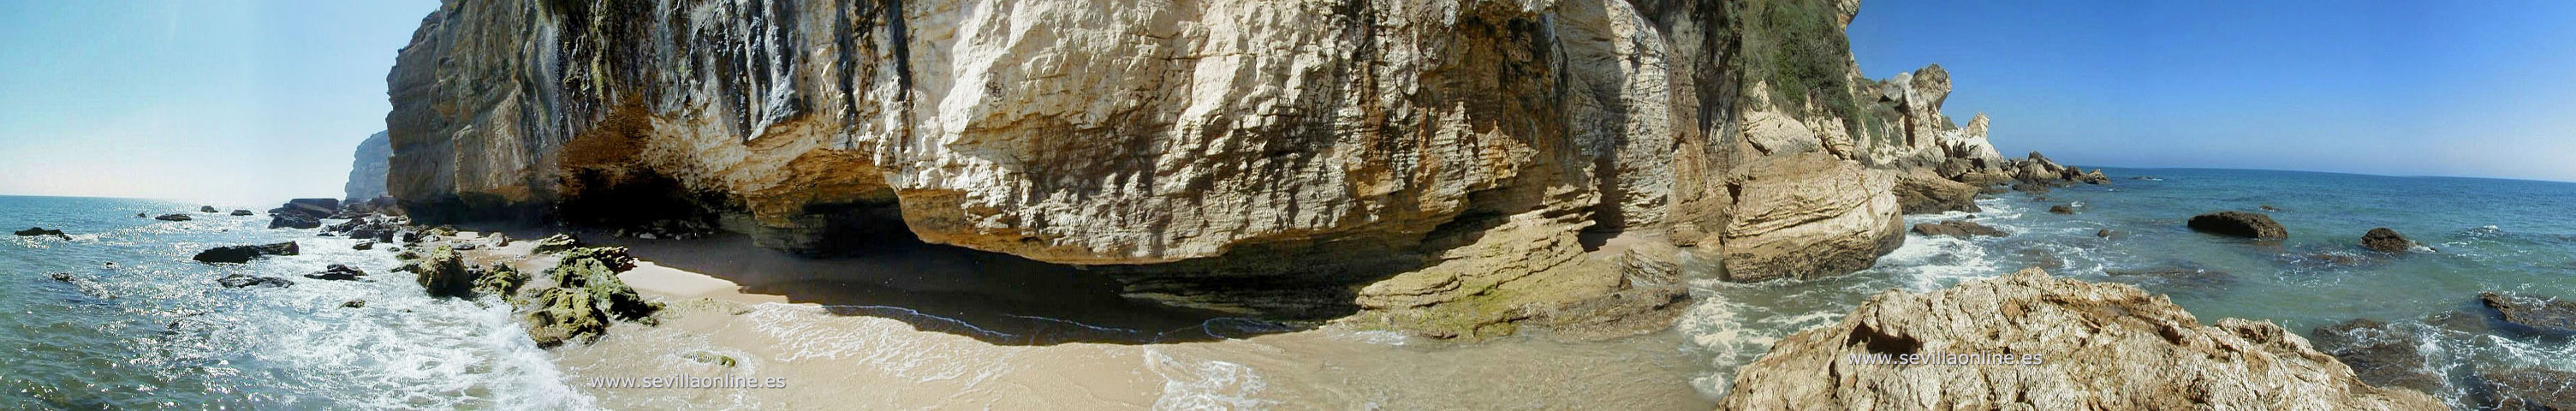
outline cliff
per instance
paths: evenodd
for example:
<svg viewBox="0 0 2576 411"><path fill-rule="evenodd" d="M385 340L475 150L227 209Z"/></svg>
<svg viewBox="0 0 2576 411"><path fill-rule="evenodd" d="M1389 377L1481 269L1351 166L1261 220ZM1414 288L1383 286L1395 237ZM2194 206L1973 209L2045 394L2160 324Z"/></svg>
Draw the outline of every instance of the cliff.
<svg viewBox="0 0 2576 411"><path fill-rule="evenodd" d="M388 196L386 182L390 167L389 161L393 151L387 132L380 132L372 135L361 143L355 151L352 169L344 188L346 199L352 202L359 202Z"/></svg>
<svg viewBox="0 0 2576 411"><path fill-rule="evenodd" d="M964 1L449 1L425 19L391 74L392 195L424 224L477 219L542 219L610 226L685 219L749 233L763 246L815 254L864 245L871 236L893 235L1064 264L1093 266L1128 283L1135 298L1281 317L1332 318L1447 336L1489 336L1530 324L1583 328L1605 316L1666 317L1683 290L1635 260L1669 254L1597 252L1609 236L1690 247L1721 257L1729 280L1833 276L1866 267L1902 240L1895 181L1944 164L2005 174L1980 116L1963 129L1938 111L1951 86L1939 66L1876 82L1860 76L1842 34L1859 4L1824 0L1587 1L1210 1L1202 2Z"/></svg>

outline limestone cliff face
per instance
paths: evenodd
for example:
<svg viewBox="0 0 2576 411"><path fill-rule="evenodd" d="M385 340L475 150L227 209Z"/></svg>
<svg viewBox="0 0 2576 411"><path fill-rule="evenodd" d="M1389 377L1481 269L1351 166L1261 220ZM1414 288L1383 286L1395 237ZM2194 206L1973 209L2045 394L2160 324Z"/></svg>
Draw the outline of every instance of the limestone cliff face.
<svg viewBox="0 0 2576 411"><path fill-rule="evenodd" d="M391 74L394 197L423 222L492 218L551 218L573 221L691 218L722 220L771 247L815 253L848 246L856 233L899 231L933 242L1134 274L1137 296L1211 308L1274 311L1334 300L1369 312L1393 326L1476 336L1641 287L1580 240L1587 230L1693 246L1722 255L1730 279L1827 276L1866 267L1902 239L1892 187L1896 170L1992 156L1980 119L1961 129L1937 111L1950 86L1938 67L1879 83L1860 77L1841 34L1858 3L1808 0L1602 1L1353 0L1095 1L450 1L426 19ZM1319 291L1236 295L1231 287L1284 282ZM1366 284L1335 291L1325 283Z"/></svg>
<svg viewBox="0 0 2576 411"><path fill-rule="evenodd" d="M353 201L364 201L387 196L386 182L389 169L389 160L393 153L387 132L380 132L372 135L361 143L355 151L352 169L344 188L346 199Z"/></svg>

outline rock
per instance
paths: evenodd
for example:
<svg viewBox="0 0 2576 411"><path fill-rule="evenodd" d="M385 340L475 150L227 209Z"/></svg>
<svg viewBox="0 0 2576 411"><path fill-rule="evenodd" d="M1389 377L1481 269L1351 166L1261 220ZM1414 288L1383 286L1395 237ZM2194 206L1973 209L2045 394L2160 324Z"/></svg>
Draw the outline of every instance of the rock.
<svg viewBox="0 0 2576 411"><path fill-rule="evenodd" d="M2479 295L2480 302L2485 306L2496 311L2505 322L2535 329L2545 332L2562 333L2576 333L2576 301L2569 301L2556 298L2510 294L2495 292L2486 292Z"/></svg>
<svg viewBox="0 0 2576 411"><path fill-rule="evenodd" d="M365 300L361 299L352 299L343 302L340 306L344 308L362 308L367 304Z"/></svg>
<svg viewBox="0 0 2576 411"><path fill-rule="evenodd" d="M77 282L77 278L68 273L51 273L47 275L52 279L59 281L68 283Z"/></svg>
<svg viewBox="0 0 2576 411"><path fill-rule="evenodd" d="M459 243L450 247L457 251L469 251L481 248L478 244L470 243Z"/></svg>
<svg viewBox="0 0 2576 411"><path fill-rule="evenodd" d="M194 218L184 214L167 214L159 216L153 218L164 221L190 221Z"/></svg>
<svg viewBox="0 0 2576 411"><path fill-rule="evenodd" d="M54 236L68 241L70 237L61 231L39 227L32 227L24 230L18 230L13 233L17 236Z"/></svg>
<svg viewBox="0 0 2576 411"><path fill-rule="evenodd" d="M372 249L376 243L372 240L361 240L352 246L353 250L363 251Z"/></svg>
<svg viewBox="0 0 2576 411"><path fill-rule="evenodd" d="M380 131L366 138L356 147L352 168L344 185L344 198L349 199L351 203L388 196L385 184L387 179L393 150L388 133Z"/></svg>
<svg viewBox="0 0 2576 411"><path fill-rule="evenodd" d="M2498 370L2479 370L2479 377L2485 396L2476 405L2478 409L2543 411L2576 410L2576 372L2532 367Z"/></svg>
<svg viewBox="0 0 2576 411"><path fill-rule="evenodd" d="M2282 211L2281 209L2269 204L2259 205L2259 209L2266 211L2275 212Z"/></svg>
<svg viewBox="0 0 2576 411"><path fill-rule="evenodd" d="M367 275L363 270L339 264L332 264L322 272L311 274L307 274L303 277L315 279L343 281L352 280L356 280Z"/></svg>
<svg viewBox="0 0 2576 411"><path fill-rule="evenodd" d="M549 288L539 292L533 302L536 308L523 315L523 321L530 336L540 348L551 348L570 342L590 343L606 332L608 321L607 314L593 305L597 301L592 296L578 289L562 288Z"/></svg>
<svg viewBox="0 0 2576 411"><path fill-rule="evenodd" d="M246 263L253 259L265 256L276 255L299 255L300 249L296 242L284 242L264 245L227 246L210 249L197 254L192 259L206 263Z"/></svg>
<svg viewBox="0 0 2576 411"><path fill-rule="evenodd" d="M269 210L270 215L293 215L300 216L306 219L316 219L329 218L337 213L340 203L338 199L319 198L291 199L281 207Z"/></svg>
<svg viewBox="0 0 2576 411"><path fill-rule="evenodd" d="M209 205L200 207L199 211L205 213L217 213L221 211L212 206Z"/></svg>
<svg viewBox="0 0 2576 411"><path fill-rule="evenodd" d="M2046 194L2052 190L2048 184L2035 182L2022 182L2010 185L2011 190L2034 194Z"/></svg>
<svg viewBox="0 0 2576 411"><path fill-rule="evenodd" d="M283 278L254 276L243 274L232 274L218 280L219 284L227 288L264 287L277 288L292 286L292 282Z"/></svg>
<svg viewBox="0 0 2576 411"><path fill-rule="evenodd" d="M2088 184L2094 184L2096 185L2109 183L2110 179L2101 169L2096 169L2074 177L2074 180Z"/></svg>
<svg viewBox="0 0 2576 411"><path fill-rule="evenodd" d="M1723 245L1723 278L1730 281L1749 282L1783 278L1815 278L1857 271L1873 265L1876 258L1902 245L1904 226L1889 177L1854 164L1811 155L1803 158L1777 160L1754 166L1768 174L1739 185L1736 220L1713 242Z"/></svg>
<svg viewBox="0 0 2576 411"><path fill-rule="evenodd" d="M704 351L697 351L685 355L684 358L697 362L725 367L736 367L737 361L732 357Z"/></svg>
<svg viewBox="0 0 2576 411"><path fill-rule="evenodd" d="M581 247L583 243L571 235L559 233L539 240L532 252L540 254L550 254L570 250Z"/></svg>
<svg viewBox="0 0 2576 411"><path fill-rule="evenodd" d="M531 277L515 268L505 264L494 264L481 271L474 282L473 289L479 295L515 296Z"/></svg>
<svg viewBox="0 0 2576 411"><path fill-rule="evenodd" d="M499 232L494 232L489 235L489 242L496 247L508 247L514 240L507 235Z"/></svg>
<svg viewBox="0 0 2576 411"><path fill-rule="evenodd" d="M2442 402L2417 391L2369 386L2329 355L2311 349L2306 340L2271 323L2228 318L2208 326L2167 299L2127 285L2093 283L2053 277L2033 268L2000 278L1969 281L1932 293L1885 292L1869 300L1834 325L1803 331L1778 341L1764 357L1739 369L1721 410L1823 409L2443 409ZM1941 365L1874 364L1877 357Z"/></svg>
<svg viewBox="0 0 2576 411"><path fill-rule="evenodd" d="M2320 351L2330 354L2351 368L2362 381L2374 386L2406 388L2428 393L2441 391L2444 385L2443 377L2427 371L2426 356L2418 350L2417 334L2402 328L2368 319L2355 319L2344 323L2317 328L2312 333L2314 346Z"/></svg>
<svg viewBox="0 0 2576 411"><path fill-rule="evenodd" d="M228 215L235 216L251 216L255 214L251 211L247 210L232 210Z"/></svg>
<svg viewBox="0 0 2576 411"><path fill-rule="evenodd" d="M539 291L534 301L537 307L523 317L531 336L540 347L551 347L574 341L589 342L604 333L610 319L643 320L662 308L662 304L648 301L616 277L617 272L633 268L633 260L622 247L580 248L566 252L557 266L545 272L554 281L554 287Z"/></svg>
<svg viewBox="0 0 2576 411"><path fill-rule="evenodd" d="M1936 223L1923 223L1912 226L1913 232L1927 236L1947 236L1965 238L1976 236L1984 236L2001 237L2009 234L1997 229L1973 222L1960 220L1953 220Z"/></svg>
<svg viewBox="0 0 2576 411"><path fill-rule="evenodd" d="M2049 208L2048 212L2055 214L2074 214L2075 212L2074 208L2071 205L2061 204L2059 205L2055 205Z"/></svg>
<svg viewBox="0 0 2576 411"><path fill-rule="evenodd" d="M2225 211L2196 216L2190 219L2187 224L2194 231L2230 236L2260 239L2280 239L2289 236L2285 228L2264 214L2232 211Z"/></svg>
<svg viewBox="0 0 2576 411"><path fill-rule="evenodd" d="M1974 212L1982 211L1973 203L1978 190L1975 186L1942 179L1918 177L1898 178L1895 189L1902 214L1931 214L1951 211Z"/></svg>
<svg viewBox="0 0 2576 411"><path fill-rule="evenodd" d="M2361 239L2361 244L2368 249L2388 253L2404 253L2413 250L2420 246L2392 229L2382 227L2369 230Z"/></svg>
<svg viewBox="0 0 2576 411"><path fill-rule="evenodd" d="M2102 238L2109 239L2121 233L2115 230L2106 228L2098 230L2095 234L2097 237Z"/></svg>
<svg viewBox="0 0 2576 411"><path fill-rule="evenodd" d="M448 247L439 247L431 252L417 269L417 281L431 297L471 298L473 283L479 276L469 271L461 256Z"/></svg>
<svg viewBox="0 0 2576 411"><path fill-rule="evenodd" d="M315 218L293 213L272 214L272 221L267 228L274 229L284 228L305 229L309 229L321 227L320 221Z"/></svg>
<svg viewBox="0 0 2576 411"><path fill-rule="evenodd" d="M137 218L145 218L147 214L143 213L138 213L134 216Z"/></svg>

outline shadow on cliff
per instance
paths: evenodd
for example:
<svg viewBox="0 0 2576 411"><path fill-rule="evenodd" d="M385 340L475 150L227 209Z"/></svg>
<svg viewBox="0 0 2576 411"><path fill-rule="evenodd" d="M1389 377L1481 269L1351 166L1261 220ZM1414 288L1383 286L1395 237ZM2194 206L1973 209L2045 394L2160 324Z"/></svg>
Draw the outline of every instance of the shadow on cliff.
<svg viewBox="0 0 2576 411"><path fill-rule="evenodd" d="M809 257L758 247L744 234L726 233L699 240L650 240L615 238L602 233L575 231L585 241L597 245L629 247L633 255L669 267L713 276L741 284L741 292L785 296L790 302L819 304L832 314L879 317L903 321L920 330L956 334L999 345L1049 345L1071 343L1150 344L1209 341L1312 329L1316 324L1299 325L1123 298L1120 283L1108 273L959 247L929 244L907 235L882 235L837 257ZM470 229L496 229L518 238L536 238L552 234L551 230L501 227L466 227Z"/></svg>

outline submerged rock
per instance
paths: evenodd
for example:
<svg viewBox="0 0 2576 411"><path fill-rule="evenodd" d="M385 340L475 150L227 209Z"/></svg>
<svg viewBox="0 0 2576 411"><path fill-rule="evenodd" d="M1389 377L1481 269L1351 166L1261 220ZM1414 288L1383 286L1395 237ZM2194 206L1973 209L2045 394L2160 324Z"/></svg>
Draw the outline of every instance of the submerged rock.
<svg viewBox="0 0 2576 411"><path fill-rule="evenodd" d="M67 240L71 238L68 235L59 230L48 229L40 227L32 227L25 230L18 230L13 233L17 236L55 236Z"/></svg>
<svg viewBox="0 0 2576 411"><path fill-rule="evenodd" d="M2500 370L2482 370L2478 373L2484 396L2477 406L2481 409L2539 411L2559 411L2576 410L2576 372L2541 368L2525 367Z"/></svg>
<svg viewBox="0 0 2576 411"><path fill-rule="evenodd" d="M227 288L263 287L278 288L290 286L294 283L283 278L254 276L243 274L232 274L217 280L219 284Z"/></svg>
<svg viewBox="0 0 2576 411"><path fill-rule="evenodd" d="M2442 402L2417 391L2369 386L2329 355L2311 349L2306 340L2271 323L2228 318L2207 326L2165 298L2128 285L2092 283L2053 277L2033 268L2000 278L1969 281L1931 293L1886 292L1870 299L1836 324L1801 332L1780 340L1763 358L1739 369L1721 410L1825 409L2442 409ZM1880 359L1917 363L1913 365L1880 363Z"/></svg>
<svg viewBox="0 0 2576 411"><path fill-rule="evenodd" d="M2411 251L2418 247L2418 244L2392 229L2380 227L2368 231L2361 239L2361 244L2366 248L2371 250L2389 253L2403 253Z"/></svg>
<svg viewBox="0 0 2576 411"><path fill-rule="evenodd" d="M2333 355L2351 368L2362 381L2375 386L2407 388L2429 393L2441 391L2444 383L2442 377L2432 373L2426 365L2427 357L2418 350L2417 334L2404 328L2368 319L2355 319L2343 323L2316 328L2312 333L2314 346L2320 351Z"/></svg>
<svg viewBox="0 0 2576 411"><path fill-rule="evenodd" d="M2289 236L2285 228L2264 214L2233 211L2225 211L2196 216L2190 219L2187 224L2192 230L2214 234L2257 239L2280 239Z"/></svg>
<svg viewBox="0 0 2576 411"><path fill-rule="evenodd" d="M453 250L446 247L439 247L430 253L417 269L417 281L429 295L435 297L470 298L476 275L468 270L461 256Z"/></svg>
<svg viewBox="0 0 2576 411"><path fill-rule="evenodd" d="M77 282L77 278L69 273L62 273L58 272L48 274L49 278L59 281L68 283Z"/></svg>
<svg viewBox="0 0 2576 411"><path fill-rule="evenodd" d="M2075 210L2071 205L2062 204L2058 205L2055 205L2049 208L2048 211L2055 214L2074 214Z"/></svg>
<svg viewBox="0 0 2576 411"><path fill-rule="evenodd" d="M1974 222L1959 220L1954 220L1935 223L1923 223L1912 226L1911 231L1927 236L1948 236L1965 238L1975 236L1985 236L2000 237L2008 235L2006 232Z"/></svg>
<svg viewBox="0 0 2576 411"><path fill-rule="evenodd" d="M285 242L265 245L252 245L219 247L207 250L195 255L194 260L207 263L245 263L256 258L273 255L299 255L300 249L296 242Z"/></svg>
<svg viewBox="0 0 2576 411"><path fill-rule="evenodd" d="M184 214L167 214L159 216L153 218L164 221L190 221L194 219L192 217Z"/></svg>
<svg viewBox="0 0 2576 411"><path fill-rule="evenodd" d="M2482 304L2498 313L2505 322L2549 332L2564 333L2576 333L2576 302L2553 298L2490 292L2480 293L2479 298Z"/></svg>
<svg viewBox="0 0 2576 411"><path fill-rule="evenodd" d="M344 265L338 264L332 264L322 272L303 275L307 278L326 280L338 280L342 281L351 280L356 280L369 274L362 270Z"/></svg>

